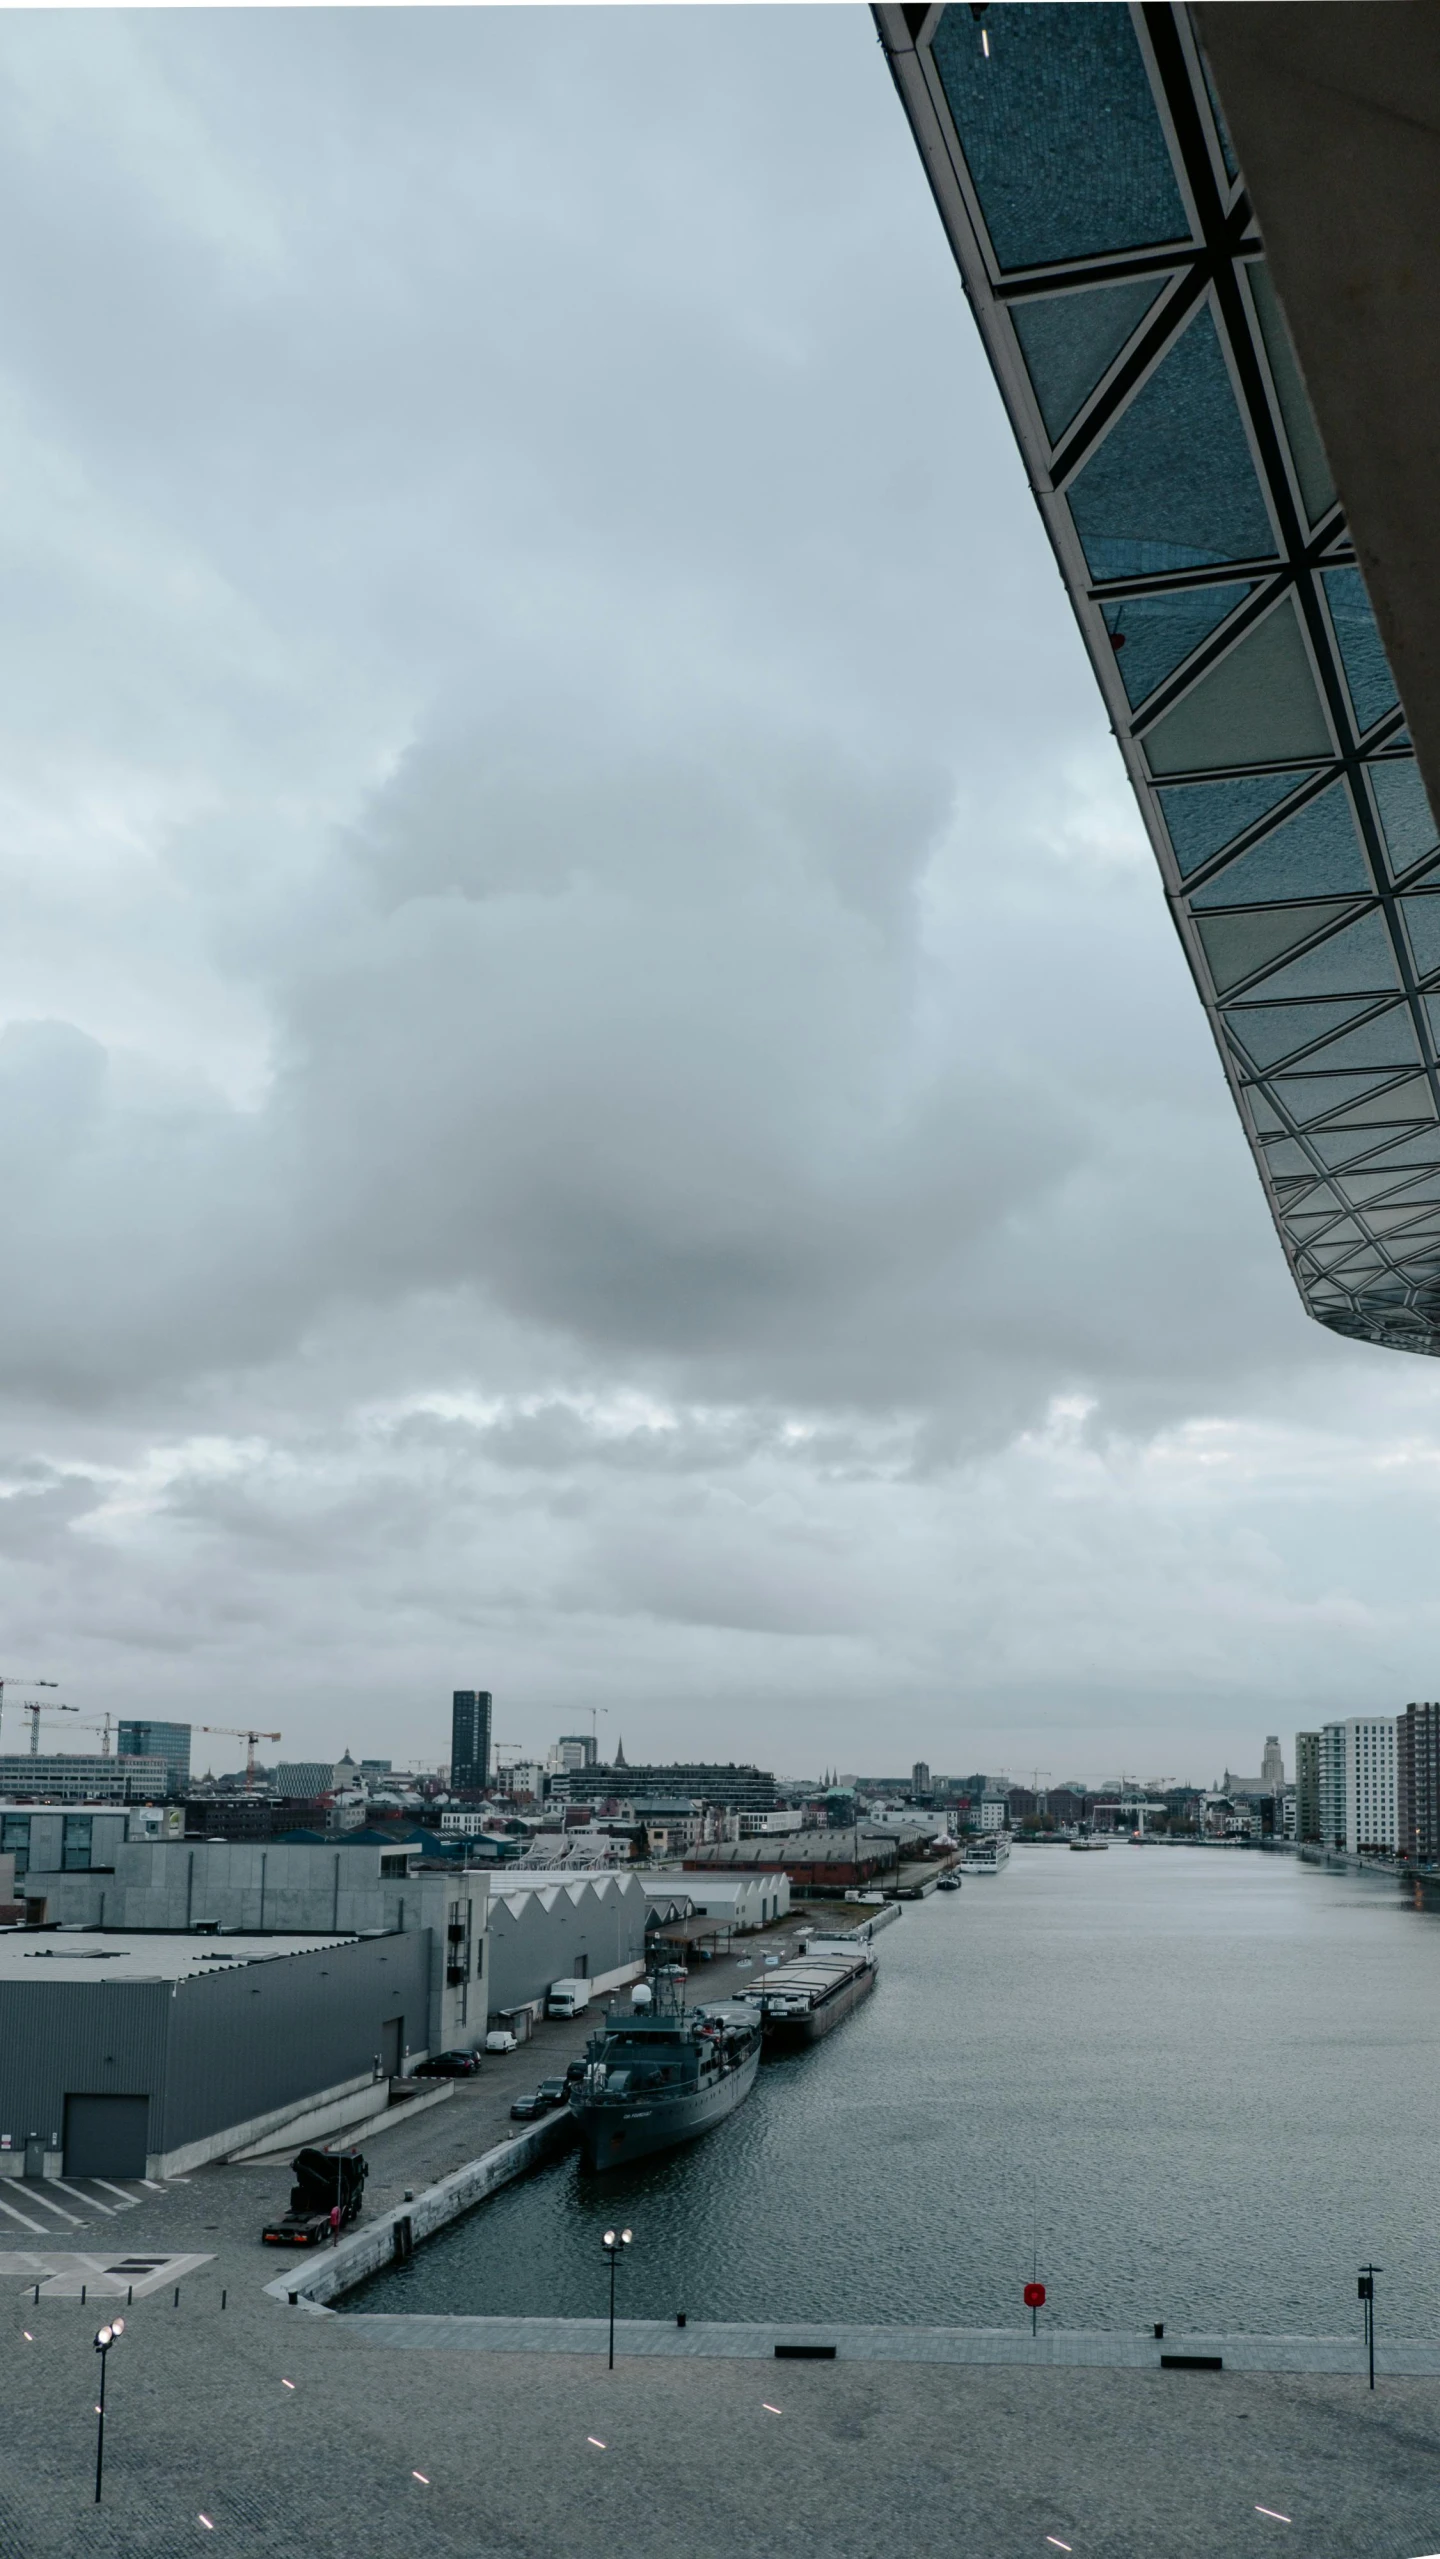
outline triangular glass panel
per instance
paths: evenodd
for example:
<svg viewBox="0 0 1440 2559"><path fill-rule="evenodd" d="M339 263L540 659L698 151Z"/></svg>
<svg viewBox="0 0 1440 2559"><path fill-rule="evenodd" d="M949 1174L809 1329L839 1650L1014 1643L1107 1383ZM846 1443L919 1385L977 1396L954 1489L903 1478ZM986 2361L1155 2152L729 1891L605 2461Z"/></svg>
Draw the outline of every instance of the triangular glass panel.
<svg viewBox="0 0 1440 2559"><path fill-rule="evenodd" d="M1316 526L1335 502L1336 490L1288 326L1266 262L1248 262L1245 268L1308 523Z"/></svg>
<svg viewBox="0 0 1440 2559"><path fill-rule="evenodd" d="M1194 893L1194 910L1336 894L1365 894L1374 888L1345 784L1338 781L1283 822Z"/></svg>
<svg viewBox="0 0 1440 2559"><path fill-rule="evenodd" d="M1264 979L1255 992L1264 998L1318 995L1367 988L1380 995L1401 986L1393 946L1381 912L1372 911ZM1300 916L1314 911L1298 906L1286 911ZM1276 910L1265 910L1268 921ZM1238 916L1223 921L1242 921ZM1248 920L1260 920L1253 913Z"/></svg>
<svg viewBox="0 0 1440 2559"><path fill-rule="evenodd" d="M1313 1054L1316 1065L1343 1067L1369 1065L1407 1066L1420 1064L1418 1044L1407 1007L1395 1004L1380 1016L1341 1035ZM1319 1012L1320 1007L1296 1007L1296 1012ZM1245 1020L1244 1013L1234 1018Z"/></svg>
<svg viewBox="0 0 1440 2559"><path fill-rule="evenodd" d="M1358 1203L1375 1200L1397 1191L1404 1175L1394 1167L1387 1171L1367 1168L1364 1172L1352 1171L1346 1176L1343 1185L1345 1195ZM1406 1192L1407 1197L1423 1198L1429 1194L1431 1186L1422 1180L1413 1193Z"/></svg>
<svg viewBox="0 0 1440 2559"><path fill-rule="evenodd" d="M1328 1116L1344 1104L1367 1096L1378 1088L1383 1079L1373 1072L1366 1074L1324 1074L1277 1080L1274 1089L1283 1108L1302 1126Z"/></svg>
<svg viewBox="0 0 1440 2559"><path fill-rule="evenodd" d="M1413 1124L1425 1118L1433 1118L1433 1107L1428 1079L1422 1074L1409 1077L1398 1083L1390 1082L1380 1091L1346 1105L1335 1113L1335 1124L1352 1128L1404 1123Z"/></svg>
<svg viewBox="0 0 1440 2559"><path fill-rule="evenodd" d="M1275 540L1220 340L1208 304L1202 304L1162 362L1150 375L1067 488L1070 509L1092 578L1118 578L1274 556Z"/></svg>
<svg viewBox="0 0 1440 2559"><path fill-rule="evenodd" d="M1271 1132L1282 1133L1286 1125L1262 1086L1250 1086L1247 1090L1246 1097L1250 1113L1257 1132L1263 1137Z"/></svg>
<svg viewBox="0 0 1440 2559"><path fill-rule="evenodd" d="M1405 1138L1384 1148L1383 1158L1376 1159L1398 1167L1440 1164L1440 1130L1433 1129Z"/></svg>
<svg viewBox="0 0 1440 2559"><path fill-rule="evenodd" d="M1055 445L1171 279L1152 275L1120 283L1034 298L1023 297L1010 304L1010 313L1050 442Z"/></svg>
<svg viewBox="0 0 1440 2559"><path fill-rule="evenodd" d="M1363 1240L1363 1231L1353 1218L1345 1217L1330 1225L1325 1238L1326 1258L1333 1259L1329 1252L1331 1246Z"/></svg>
<svg viewBox="0 0 1440 2559"><path fill-rule="evenodd" d="M1285 1137L1265 1145L1265 1160L1274 1174L1313 1176L1315 1169L1305 1149L1293 1138Z"/></svg>
<svg viewBox="0 0 1440 2559"><path fill-rule="evenodd" d="M1400 902L1408 939L1418 975L1427 977L1440 966L1440 894L1417 891L1405 895Z"/></svg>
<svg viewBox="0 0 1440 2559"><path fill-rule="evenodd" d="M1331 754L1330 732L1312 673L1293 597L1287 595L1162 717L1141 741L1151 772L1160 777L1233 765L1295 761Z"/></svg>
<svg viewBox="0 0 1440 2559"><path fill-rule="evenodd" d="M1334 1211L1315 1212L1308 1210L1292 1210L1287 1208L1285 1212L1285 1222L1289 1230L1298 1236L1309 1237L1333 1223Z"/></svg>
<svg viewBox="0 0 1440 2559"><path fill-rule="evenodd" d="M1359 568L1344 567L1322 570L1321 575L1359 732L1365 733L1398 704L1398 693Z"/></svg>
<svg viewBox="0 0 1440 2559"><path fill-rule="evenodd" d="M1314 776L1311 772L1300 771L1160 788L1157 794L1180 872L1185 878Z"/></svg>
<svg viewBox="0 0 1440 2559"><path fill-rule="evenodd" d="M1308 1142L1326 1167L1338 1173L1346 1167L1370 1160L1384 1131L1328 1128L1313 1131Z"/></svg>
<svg viewBox="0 0 1440 2559"><path fill-rule="evenodd" d="M1367 1224L1379 1235L1417 1222L1415 1210L1399 1205L1391 1207L1377 1208L1367 1212ZM1432 1219L1419 1221L1428 1224L1437 1223Z"/></svg>
<svg viewBox="0 0 1440 2559"><path fill-rule="evenodd" d="M1233 1037L1241 1043L1258 1068L1262 1070L1323 1038L1369 1007L1369 998L1356 998L1348 1003L1249 1007L1227 1011L1223 1017ZM1337 1057L1336 1045L1325 1049L1326 1065L1333 1059L1344 1065L1364 1063L1379 1064L1391 1062L1381 1058L1362 1060ZM1363 1036L1372 1028L1383 1028L1383 1022L1348 1037ZM1413 1062L1403 1055L1392 1062L1401 1065Z"/></svg>
<svg viewBox="0 0 1440 2559"><path fill-rule="evenodd" d="M1101 606L1128 700L1133 708L1144 702L1254 591L1253 581L1111 600Z"/></svg>
<svg viewBox="0 0 1440 2559"><path fill-rule="evenodd" d="M1189 227L1142 52L1126 9L1012 8L982 25L963 7L942 9L931 38L932 51L1000 266L1009 269L1187 239Z"/></svg>
<svg viewBox="0 0 1440 2559"><path fill-rule="evenodd" d="M1197 916L1197 927L1218 992L1222 994L1347 912L1341 903L1318 903L1309 905L1293 904L1283 908ZM1353 974L1340 985L1356 984ZM1340 991L1326 987L1312 990L1318 992Z"/></svg>
<svg viewBox="0 0 1440 2559"><path fill-rule="evenodd" d="M1365 767L1376 802L1393 874L1400 875L1440 846L1440 832L1434 820L1417 764L1412 759L1372 762Z"/></svg>
<svg viewBox="0 0 1440 2559"><path fill-rule="evenodd" d="M1421 998L1433 1041L1440 1047L1440 996L1432 994Z"/></svg>

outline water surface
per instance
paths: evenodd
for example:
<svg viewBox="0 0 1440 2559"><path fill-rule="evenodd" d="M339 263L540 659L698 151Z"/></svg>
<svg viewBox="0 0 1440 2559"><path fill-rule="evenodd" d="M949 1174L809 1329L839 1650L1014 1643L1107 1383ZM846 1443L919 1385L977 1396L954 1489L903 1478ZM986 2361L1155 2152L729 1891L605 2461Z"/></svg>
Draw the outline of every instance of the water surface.
<svg viewBox="0 0 1440 2559"><path fill-rule="evenodd" d="M1034 2258L1056 2323L1339 2333L1357 2327L1356 2267L1370 2256L1383 2268L1379 2318L1392 2335L1440 2335L1440 2220L1435 2211L1440 2038L1440 1916L1409 1908L1393 1886L1272 1855L1116 1847L1101 1857L1018 1849L1003 1873L916 1906L878 1940L878 1992L821 2046L765 2065L741 2114L695 2146L595 2181L570 2157L504 2193L348 2299L349 2309L597 2315L606 2301L600 2231L617 2217L635 2229L620 2300L631 2315L1017 2325Z"/></svg>

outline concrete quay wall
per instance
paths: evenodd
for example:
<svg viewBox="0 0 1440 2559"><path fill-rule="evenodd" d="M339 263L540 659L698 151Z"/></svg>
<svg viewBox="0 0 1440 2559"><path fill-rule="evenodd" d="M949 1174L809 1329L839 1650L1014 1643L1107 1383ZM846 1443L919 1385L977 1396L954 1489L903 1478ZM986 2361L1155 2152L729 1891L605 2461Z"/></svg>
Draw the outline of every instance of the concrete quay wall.
<svg viewBox="0 0 1440 2559"><path fill-rule="evenodd" d="M318 2311L386 2265L408 2256L416 2245L534 2167L570 2148L577 2137L574 2119L566 2108L497 2146L346 2235L334 2247L313 2258L301 2258L264 2287L270 2297Z"/></svg>

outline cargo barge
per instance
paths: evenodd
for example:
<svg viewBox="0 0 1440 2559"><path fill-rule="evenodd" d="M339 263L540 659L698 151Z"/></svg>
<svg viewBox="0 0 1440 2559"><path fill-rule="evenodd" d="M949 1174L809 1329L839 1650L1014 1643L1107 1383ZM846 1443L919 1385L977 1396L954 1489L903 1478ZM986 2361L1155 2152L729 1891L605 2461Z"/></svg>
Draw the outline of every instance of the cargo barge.
<svg viewBox="0 0 1440 2559"><path fill-rule="evenodd" d="M879 1968L872 1946L849 1939L817 1939L747 1996L760 2011L766 2049L792 2049L818 2041L843 2020L874 1989Z"/></svg>

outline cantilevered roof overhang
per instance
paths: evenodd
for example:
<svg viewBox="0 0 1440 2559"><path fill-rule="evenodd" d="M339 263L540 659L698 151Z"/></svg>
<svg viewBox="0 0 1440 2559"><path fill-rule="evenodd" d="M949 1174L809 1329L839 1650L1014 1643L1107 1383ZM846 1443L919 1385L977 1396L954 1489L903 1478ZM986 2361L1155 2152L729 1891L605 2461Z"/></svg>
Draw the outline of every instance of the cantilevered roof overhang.
<svg viewBox="0 0 1440 2559"><path fill-rule="evenodd" d="M1306 1310L1334 1331L1398 1348L1440 1350L1440 835L1217 96L1186 8L1005 0L994 6L877 7L875 17L1140 802L1175 918Z"/></svg>

